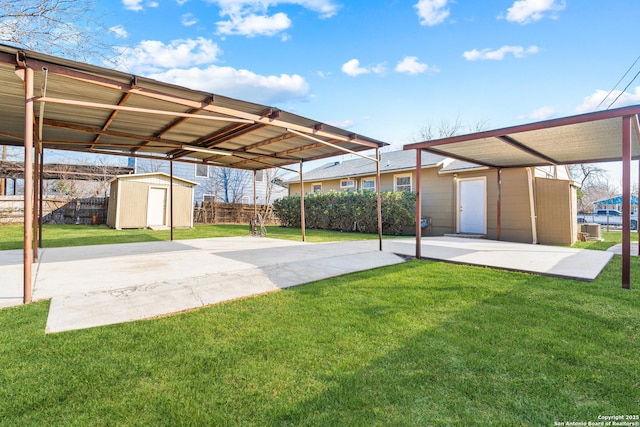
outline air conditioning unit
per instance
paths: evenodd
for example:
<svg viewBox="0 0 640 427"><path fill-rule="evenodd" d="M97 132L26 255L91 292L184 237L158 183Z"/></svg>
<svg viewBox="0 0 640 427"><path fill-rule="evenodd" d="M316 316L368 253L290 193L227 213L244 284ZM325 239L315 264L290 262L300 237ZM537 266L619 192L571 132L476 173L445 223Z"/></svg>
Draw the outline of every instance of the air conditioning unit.
<svg viewBox="0 0 640 427"><path fill-rule="evenodd" d="M588 223L590 224L580 224L580 232L584 234L587 240L593 240L602 241L601 232L601 226L598 224Z"/></svg>

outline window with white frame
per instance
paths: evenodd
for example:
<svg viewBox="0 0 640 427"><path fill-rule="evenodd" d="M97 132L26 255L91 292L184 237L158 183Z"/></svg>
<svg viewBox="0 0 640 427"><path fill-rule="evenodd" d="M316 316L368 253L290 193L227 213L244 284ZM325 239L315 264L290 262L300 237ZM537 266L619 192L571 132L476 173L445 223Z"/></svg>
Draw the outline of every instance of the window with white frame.
<svg viewBox="0 0 640 427"><path fill-rule="evenodd" d="M340 182L340 188L343 189L354 188L355 186L355 181L352 179L342 179Z"/></svg>
<svg viewBox="0 0 640 427"><path fill-rule="evenodd" d="M403 174L401 175L394 175L394 191L399 192L412 191L412 174Z"/></svg>
<svg viewBox="0 0 640 427"><path fill-rule="evenodd" d="M205 164L196 164L195 167L195 176L198 177L202 177L207 178L208 176L208 168L209 166Z"/></svg>
<svg viewBox="0 0 640 427"><path fill-rule="evenodd" d="M313 193L317 193L322 192L322 183L312 183L311 186L311 192Z"/></svg>
<svg viewBox="0 0 640 427"><path fill-rule="evenodd" d="M263 170L257 170L256 173L255 177L257 182L263 182L265 179L265 171Z"/></svg>
<svg viewBox="0 0 640 427"><path fill-rule="evenodd" d="M208 203L212 203L216 201L216 199L215 195L209 194L204 194L203 197L203 202Z"/></svg>
<svg viewBox="0 0 640 427"><path fill-rule="evenodd" d="M361 181L361 186L362 190L368 190L375 191L376 189L376 182L374 178L363 178Z"/></svg>

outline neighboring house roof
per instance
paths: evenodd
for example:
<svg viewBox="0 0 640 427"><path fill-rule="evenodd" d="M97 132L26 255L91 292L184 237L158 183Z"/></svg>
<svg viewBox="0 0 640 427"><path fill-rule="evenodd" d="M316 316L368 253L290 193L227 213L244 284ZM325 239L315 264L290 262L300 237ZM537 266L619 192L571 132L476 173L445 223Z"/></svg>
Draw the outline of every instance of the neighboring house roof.
<svg viewBox="0 0 640 427"><path fill-rule="evenodd" d="M622 196L617 196L609 199L596 201L592 202L592 204L599 205L622 205ZM633 205L637 205L638 203L638 197L632 194L631 199L631 204Z"/></svg>
<svg viewBox="0 0 640 427"><path fill-rule="evenodd" d="M154 173L131 174L119 175L110 180L110 182L120 179L128 179L132 180L149 177L156 176L160 176L170 181L170 175L162 172L152 172ZM189 185L195 186L199 183L178 177L174 175L173 180L176 181L180 181Z"/></svg>
<svg viewBox="0 0 640 427"><path fill-rule="evenodd" d="M327 180L341 178L376 175L376 166L373 161L361 158L340 162L338 161L329 163L307 172L303 173L303 178L306 182ZM390 152L381 153L380 172L385 173L399 171L411 170L415 169L416 159L415 153L403 150ZM422 158L422 167L434 167L440 165L446 160L445 157L432 154L423 153ZM297 178L286 181L292 183L298 182Z"/></svg>
<svg viewBox="0 0 640 427"><path fill-rule="evenodd" d="M487 167L469 162L458 160L454 160L444 166L438 173L452 173L465 171L466 172L474 170L481 170L488 169Z"/></svg>

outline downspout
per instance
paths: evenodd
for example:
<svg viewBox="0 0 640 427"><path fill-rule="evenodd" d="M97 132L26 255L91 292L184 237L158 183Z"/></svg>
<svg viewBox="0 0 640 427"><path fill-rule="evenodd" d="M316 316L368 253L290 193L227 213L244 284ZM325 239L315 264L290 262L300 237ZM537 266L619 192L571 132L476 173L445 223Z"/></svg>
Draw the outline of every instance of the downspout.
<svg viewBox="0 0 640 427"><path fill-rule="evenodd" d="M537 228L535 208L534 194L533 187L533 181L532 168L526 168L528 177L529 202L530 208L531 227L532 237L532 244L538 244L537 237Z"/></svg>

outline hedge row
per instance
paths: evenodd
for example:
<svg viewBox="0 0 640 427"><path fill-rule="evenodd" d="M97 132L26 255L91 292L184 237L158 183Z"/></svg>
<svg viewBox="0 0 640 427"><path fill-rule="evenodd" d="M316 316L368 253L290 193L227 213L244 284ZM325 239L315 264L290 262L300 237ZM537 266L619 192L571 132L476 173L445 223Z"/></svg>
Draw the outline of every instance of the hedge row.
<svg viewBox="0 0 640 427"><path fill-rule="evenodd" d="M305 196L305 223L307 228L340 231L355 231L369 233L377 233L377 200L375 192L366 190L355 192L335 192L309 194ZM381 202L383 234L396 235L401 234L404 227L415 224L415 206L416 194L412 192L382 192L381 197ZM290 196L273 202L274 212L284 227L301 227L300 206L300 196Z"/></svg>

